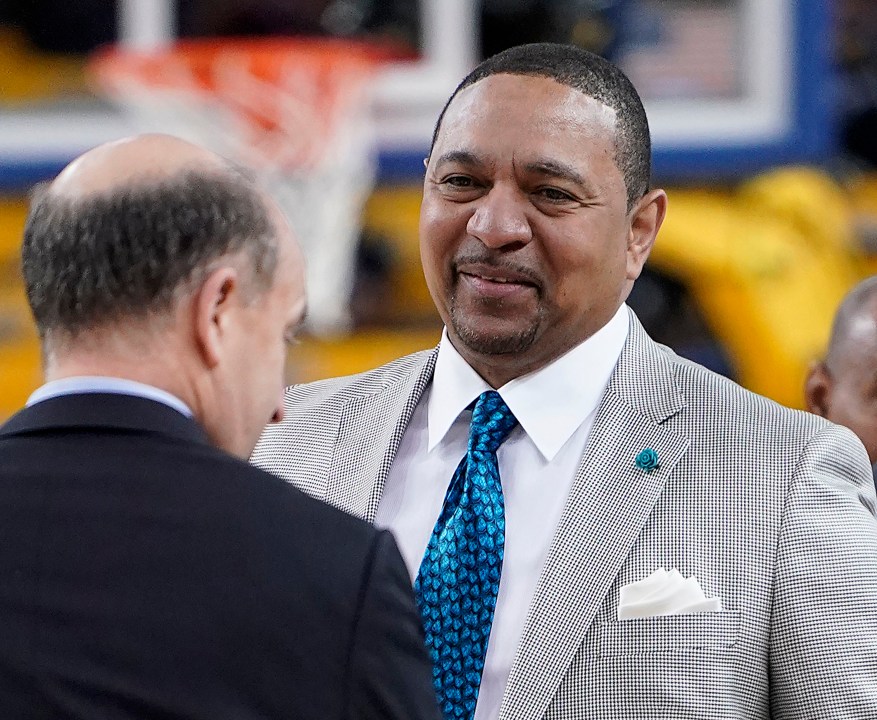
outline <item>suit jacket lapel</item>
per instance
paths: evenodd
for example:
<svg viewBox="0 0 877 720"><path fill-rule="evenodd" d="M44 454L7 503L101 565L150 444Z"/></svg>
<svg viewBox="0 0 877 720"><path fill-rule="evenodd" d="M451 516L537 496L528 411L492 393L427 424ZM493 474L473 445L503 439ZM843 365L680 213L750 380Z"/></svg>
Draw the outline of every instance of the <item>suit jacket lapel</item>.
<svg viewBox="0 0 877 720"><path fill-rule="evenodd" d="M409 373L397 381L388 384L376 395L359 396L348 401L341 412L338 430L328 474L327 501L373 523L387 476L403 435L418 402L433 376L438 349L425 356L424 360Z"/></svg>
<svg viewBox="0 0 877 720"><path fill-rule="evenodd" d="M660 425L682 407L683 400L674 381L667 357L647 336L635 317L631 314L631 330L621 357L602 401L581 466L574 481L539 580L504 695L500 716L501 720L534 720L543 716L595 616L657 501L665 482L688 447L689 441ZM647 447L656 451L660 465L649 473L638 468L634 462L638 453Z"/></svg>

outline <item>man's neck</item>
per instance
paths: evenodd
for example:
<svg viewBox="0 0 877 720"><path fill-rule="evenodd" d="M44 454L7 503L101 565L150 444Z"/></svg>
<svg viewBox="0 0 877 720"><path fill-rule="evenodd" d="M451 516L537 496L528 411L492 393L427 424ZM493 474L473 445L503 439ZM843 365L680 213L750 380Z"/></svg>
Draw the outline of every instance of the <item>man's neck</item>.
<svg viewBox="0 0 877 720"><path fill-rule="evenodd" d="M125 337L101 335L77 338L75 342L52 346L45 354L45 379L47 383L72 378L106 378L131 382L154 388L177 398L193 411L197 409L197 399L192 391L195 386L192 364L185 361L186 355L173 346L173 338L151 338L148 346L141 341L128 344Z"/></svg>

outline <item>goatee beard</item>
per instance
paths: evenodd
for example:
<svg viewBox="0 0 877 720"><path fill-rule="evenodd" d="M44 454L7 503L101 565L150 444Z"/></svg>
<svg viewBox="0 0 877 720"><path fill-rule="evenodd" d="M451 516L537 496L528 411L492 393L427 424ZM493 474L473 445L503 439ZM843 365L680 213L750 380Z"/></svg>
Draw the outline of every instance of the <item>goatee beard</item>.
<svg viewBox="0 0 877 720"><path fill-rule="evenodd" d="M473 323L469 322L458 309L452 297L451 309L451 325L458 338L472 351L485 355L500 355L518 353L528 350L535 341L539 325L538 320L516 332L502 334L486 332L478 329Z"/></svg>

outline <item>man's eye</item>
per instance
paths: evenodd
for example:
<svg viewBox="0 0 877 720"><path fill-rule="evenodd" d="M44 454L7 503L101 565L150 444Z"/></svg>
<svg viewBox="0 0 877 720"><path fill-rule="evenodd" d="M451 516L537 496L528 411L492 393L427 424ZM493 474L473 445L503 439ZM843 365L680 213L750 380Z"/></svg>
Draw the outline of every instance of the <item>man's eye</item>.
<svg viewBox="0 0 877 720"><path fill-rule="evenodd" d="M445 184L457 188L467 188L472 187L474 183L470 177L455 175L447 178L442 182Z"/></svg>
<svg viewBox="0 0 877 720"><path fill-rule="evenodd" d="M565 192L556 188L547 187L539 189L538 193L547 199L554 202L564 202L572 200L572 196Z"/></svg>

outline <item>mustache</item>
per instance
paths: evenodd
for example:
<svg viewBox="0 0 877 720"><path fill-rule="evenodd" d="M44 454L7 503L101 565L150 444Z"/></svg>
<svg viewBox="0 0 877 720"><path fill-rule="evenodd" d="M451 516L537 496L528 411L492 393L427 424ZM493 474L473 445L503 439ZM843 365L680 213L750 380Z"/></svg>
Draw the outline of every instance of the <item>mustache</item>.
<svg viewBox="0 0 877 720"><path fill-rule="evenodd" d="M479 265L494 270L503 271L520 276L538 288L543 286L543 279L536 271L529 267L504 258L500 259L493 255L481 253L469 253L455 258L453 262L453 270L458 275L460 266L473 265Z"/></svg>

